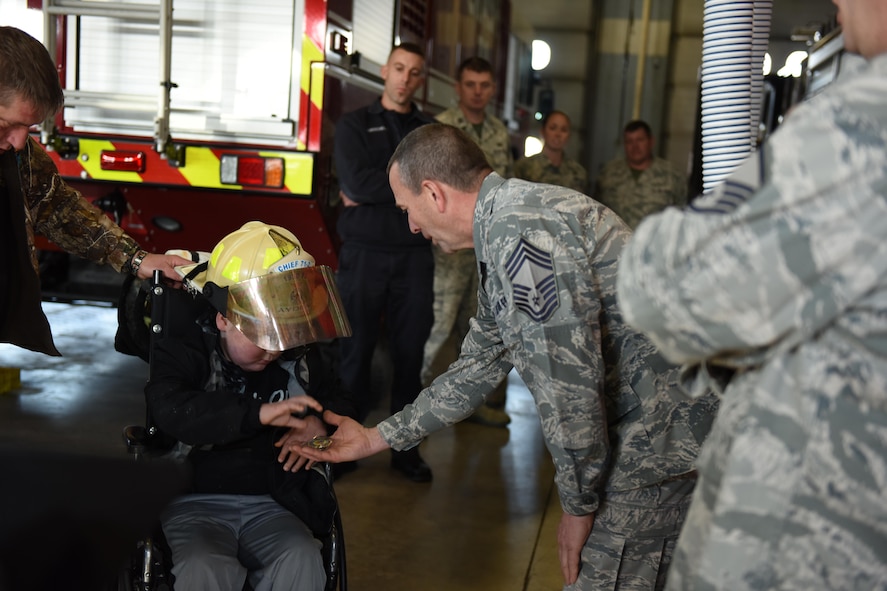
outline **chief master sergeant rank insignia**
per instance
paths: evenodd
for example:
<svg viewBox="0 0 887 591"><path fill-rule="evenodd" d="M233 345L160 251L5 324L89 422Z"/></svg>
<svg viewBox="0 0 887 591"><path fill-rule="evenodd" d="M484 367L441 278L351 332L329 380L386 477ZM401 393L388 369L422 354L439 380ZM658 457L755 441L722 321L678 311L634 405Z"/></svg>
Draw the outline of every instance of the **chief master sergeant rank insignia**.
<svg viewBox="0 0 887 591"><path fill-rule="evenodd" d="M536 322L545 322L550 318L559 305L556 281L551 255L528 242L522 236L506 265L506 272L512 283L515 306Z"/></svg>

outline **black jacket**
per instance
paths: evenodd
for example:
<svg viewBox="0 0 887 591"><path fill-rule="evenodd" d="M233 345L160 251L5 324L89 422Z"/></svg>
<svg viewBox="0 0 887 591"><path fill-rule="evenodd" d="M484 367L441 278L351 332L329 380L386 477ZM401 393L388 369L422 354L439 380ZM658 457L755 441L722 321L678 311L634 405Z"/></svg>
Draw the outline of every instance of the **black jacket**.
<svg viewBox="0 0 887 591"><path fill-rule="evenodd" d="M283 472L277 460L279 449L273 446L284 430L259 424L259 409L263 403L287 397L290 374L276 361L260 372L245 372L221 355L219 334L214 322L215 312L208 308L193 322L173 327L178 334L166 336L154 346L150 378L145 389L149 413L155 425L164 433L192 447L188 457L193 469L193 492L236 494L266 494L272 491L271 477ZM300 368L298 379L306 393L317 399L325 408L353 418L358 415L350 395L343 389L333 368L324 363L319 349L313 346L285 353L281 360L295 360Z"/></svg>
<svg viewBox="0 0 887 591"><path fill-rule="evenodd" d="M378 99L369 105L347 114L336 124L334 151L335 161L340 188L352 200L358 202L360 206L343 208L338 219L337 229L342 240L371 248L384 249L399 249L405 246L430 248L430 242L421 235L410 232L406 215L397 209L386 171L389 160L401 139L411 131L434 120L413 105L409 114L403 114L384 109Z"/></svg>
<svg viewBox="0 0 887 591"><path fill-rule="evenodd" d="M67 252L100 264L106 264L121 272L139 245L105 214L62 180L54 163L38 143L30 137L23 151L8 150L0 155L0 219L5 219L0 224L0 285L3 295L0 299L0 342L7 342L36 351L59 356L52 340L49 324L41 308L41 295L34 235L39 233Z"/></svg>
<svg viewBox="0 0 887 591"><path fill-rule="evenodd" d="M9 342L32 350L54 355L60 355L53 343L48 322L42 310L39 278L31 263L26 226L26 215L15 152L10 150L0 156L0 228L0 342Z"/></svg>

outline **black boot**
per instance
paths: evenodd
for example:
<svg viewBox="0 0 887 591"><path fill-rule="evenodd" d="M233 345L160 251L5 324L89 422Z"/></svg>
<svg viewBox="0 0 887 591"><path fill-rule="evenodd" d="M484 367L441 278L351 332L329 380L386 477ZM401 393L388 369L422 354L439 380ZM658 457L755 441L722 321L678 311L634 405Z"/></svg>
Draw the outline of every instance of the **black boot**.
<svg viewBox="0 0 887 591"><path fill-rule="evenodd" d="M424 462L419 454L418 446L405 451L398 451L392 450L391 463L391 467L401 472L410 480L414 482L430 482L432 479L432 472L429 466Z"/></svg>

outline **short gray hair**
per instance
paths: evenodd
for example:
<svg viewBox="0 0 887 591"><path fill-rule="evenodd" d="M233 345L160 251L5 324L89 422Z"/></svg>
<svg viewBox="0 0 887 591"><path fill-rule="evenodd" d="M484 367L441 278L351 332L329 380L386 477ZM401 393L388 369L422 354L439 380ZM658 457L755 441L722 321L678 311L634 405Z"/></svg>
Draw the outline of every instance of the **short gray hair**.
<svg viewBox="0 0 887 591"><path fill-rule="evenodd" d="M478 189L483 180L492 169L480 147L470 137L460 130L452 126L438 123L423 126L409 133L398 145L388 164L388 173L394 164L398 164L400 178L405 187L415 194L421 192L421 183L425 180L436 180L461 191L471 192Z"/></svg>

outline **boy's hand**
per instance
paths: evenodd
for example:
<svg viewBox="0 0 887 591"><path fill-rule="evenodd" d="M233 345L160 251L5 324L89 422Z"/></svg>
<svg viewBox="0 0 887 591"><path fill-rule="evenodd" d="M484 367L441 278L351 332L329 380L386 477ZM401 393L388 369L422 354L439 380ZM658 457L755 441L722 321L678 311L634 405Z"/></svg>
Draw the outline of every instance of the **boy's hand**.
<svg viewBox="0 0 887 591"><path fill-rule="evenodd" d="M319 412L323 411L322 405L312 397L305 395L286 399L281 401L261 404L259 418L261 424L281 427L296 428L301 428L305 426L305 420L292 415L302 415L309 407Z"/></svg>
<svg viewBox="0 0 887 591"><path fill-rule="evenodd" d="M305 426L298 428L291 428L278 440L273 444L281 449L277 459L282 465L283 470L295 472L303 468L308 470L314 465L315 461L302 455L300 451L305 443L309 442L316 436L322 437L326 436L327 429L322 420L314 415L308 415L303 421Z"/></svg>

